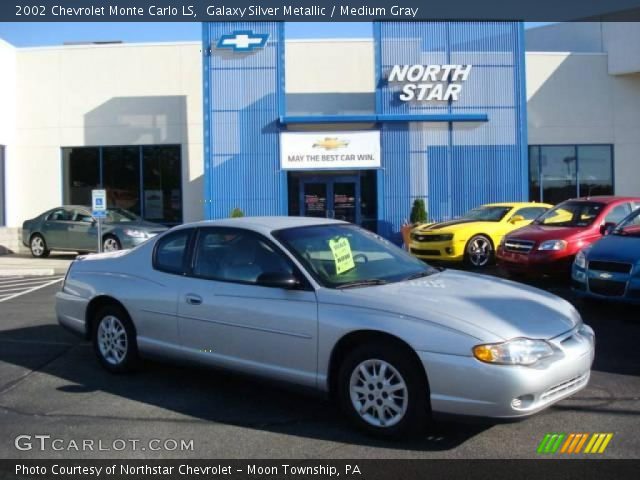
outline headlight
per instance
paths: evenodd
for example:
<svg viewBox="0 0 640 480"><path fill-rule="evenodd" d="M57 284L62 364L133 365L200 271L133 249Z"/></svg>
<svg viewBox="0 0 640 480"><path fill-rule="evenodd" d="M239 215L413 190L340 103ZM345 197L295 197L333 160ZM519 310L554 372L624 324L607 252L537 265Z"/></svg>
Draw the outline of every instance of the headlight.
<svg viewBox="0 0 640 480"><path fill-rule="evenodd" d="M586 256L585 252L582 250L580 251L579 251L575 258L574 262L575 266L584 269L586 268Z"/></svg>
<svg viewBox="0 0 640 480"><path fill-rule="evenodd" d="M559 251L564 250L567 246L567 242L563 240L549 240L541 243L537 250L555 251Z"/></svg>
<svg viewBox="0 0 640 480"><path fill-rule="evenodd" d="M147 236L146 232L140 230L130 229L124 229L124 234L130 237L139 238L146 238Z"/></svg>
<svg viewBox="0 0 640 480"><path fill-rule="evenodd" d="M473 348L473 354L476 359L488 363L508 365L531 365L544 358L553 355L553 349L546 341L523 338L517 338L501 343L478 345Z"/></svg>

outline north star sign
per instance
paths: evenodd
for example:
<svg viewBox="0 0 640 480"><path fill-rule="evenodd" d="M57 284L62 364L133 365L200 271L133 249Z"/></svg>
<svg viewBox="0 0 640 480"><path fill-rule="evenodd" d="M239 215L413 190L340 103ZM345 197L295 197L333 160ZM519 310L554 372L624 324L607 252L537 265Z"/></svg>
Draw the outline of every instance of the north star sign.
<svg viewBox="0 0 640 480"><path fill-rule="evenodd" d="M403 83L402 92L399 96L399 100L407 102L413 100L424 101L458 101L463 82L467 81L473 65L415 65L394 65L390 71L387 77L389 83Z"/></svg>

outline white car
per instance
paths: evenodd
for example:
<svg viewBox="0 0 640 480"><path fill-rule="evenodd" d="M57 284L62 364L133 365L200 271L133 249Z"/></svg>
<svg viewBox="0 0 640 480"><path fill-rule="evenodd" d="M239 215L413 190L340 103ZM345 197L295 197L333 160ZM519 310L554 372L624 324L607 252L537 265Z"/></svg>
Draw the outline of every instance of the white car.
<svg viewBox="0 0 640 480"><path fill-rule="evenodd" d="M569 303L549 293L501 279L450 270L440 271L428 266L377 235L347 223L323 219L284 217L266 217L220 220L183 225L151 239L132 250L82 257L73 262L57 299L58 322L93 341L98 358L109 371L119 372L131 369L139 355L186 360L303 385L333 393L349 417L366 431L387 436L420 432L431 412L499 417L519 417L535 413L587 386L594 353L594 334Z"/></svg>

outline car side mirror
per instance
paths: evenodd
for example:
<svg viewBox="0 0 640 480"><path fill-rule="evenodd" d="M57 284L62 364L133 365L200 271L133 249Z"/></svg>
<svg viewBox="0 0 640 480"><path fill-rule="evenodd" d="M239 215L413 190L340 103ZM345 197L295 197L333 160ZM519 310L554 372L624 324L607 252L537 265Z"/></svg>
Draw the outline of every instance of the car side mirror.
<svg viewBox="0 0 640 480"><path fill-rule="evenodd" d="M526 220L525 219L523 216L519 215L515 215L511 218L510 223L512 224L516 224Z"/></svg>
<svg viewBox="0 0 640 480"><path fill-rule="evenodd" d="M600 233L603 235L608 235L612 233L616 226L616 223L611 222L607 222L600 226Z"/></svg>
<svg viewBox="0 0 640 480"><path fill-rule="evenodd" d="M259 275L257 279L257 284L261 286L272 287L276 288L289 289L289 290L298 288L301 284L300 280L292 274L283 272L266 272Z"/></svg>

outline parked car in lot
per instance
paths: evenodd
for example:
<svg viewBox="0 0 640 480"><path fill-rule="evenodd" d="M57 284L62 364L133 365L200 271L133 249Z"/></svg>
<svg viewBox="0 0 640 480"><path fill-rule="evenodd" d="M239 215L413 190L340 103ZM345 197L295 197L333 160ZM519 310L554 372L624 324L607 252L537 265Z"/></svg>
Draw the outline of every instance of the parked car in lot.
<svg viewBox="0 0 640 480"><path fill-rule="evenodd" d="M502 269L512 275L522 274L537 275L554 275L569 278L572 264L575 256L580 250L602 237L605 229L615 225L640 206L640 198L605 196L566 200L537 219L530 225L507 235L498 247L497 260Z"/></svg>
<svg viewBox="0 0 640 480"><path fill-rule="evenodd" d="M573 266L572 279L572 284L574 291L581 295L592 298L622 301L640 304L640 209L639 208L615 227L608 227L605 237L580 251L576 256Z"/></svg>
<svg viewBox="0 0 640 480"><path fill-rule="evenodd" d="M55 303L59 323L92 341L101 365L113 373L132 369L138 356L156 356L220 367L302 385L333 394L350 419L369 432L389 437L421 430L431 412L514 418L532 414L582 389L588 383L594 352L594 335L571 304L551 294L510 281L463 272L434 269L375 234L345 222L316 218L274 217L249 217L181 225L131 250L80 257L72 263Z"/></svg>
<svg viewBox="0 0 640 480"><path fill-rule="evenodd" d="M97 221L91 214L90 207L80 206L62 206L47 211L30 220L24 221L22 229L22 243L29 248L33 257L47 257L51 250L76 251L81 253L97 251L98 247L98 234ZM109 208L102 225L102 251L110 251L131 248L168 229L163 225L145 221L136 215L126 210L118 208Z"/></svg>
<svg viewBox="0 0 640 480"><path fill-rule="evenodd" d="M490 264L493 260L495 249L505 235L514 230L527 225L540 215L553 206L537 203L498 203L483 205L468 212L460 218L452 221L420 225L411 232L410 252L418 257L425 260L455 262L464 262L473 267L484 267Z"/></svg>

